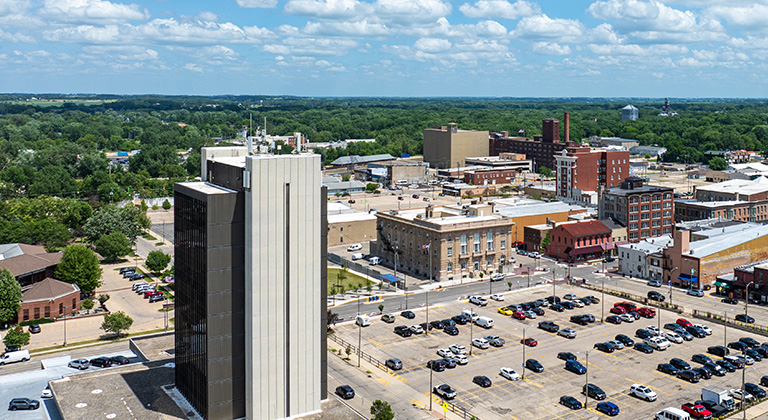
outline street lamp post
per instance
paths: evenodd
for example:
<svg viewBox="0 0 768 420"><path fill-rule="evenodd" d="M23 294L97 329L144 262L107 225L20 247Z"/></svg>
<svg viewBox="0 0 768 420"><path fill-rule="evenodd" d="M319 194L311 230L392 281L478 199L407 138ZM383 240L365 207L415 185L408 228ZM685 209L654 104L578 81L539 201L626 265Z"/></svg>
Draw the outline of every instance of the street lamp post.
<svg viewBox="0 0 768 420"><path fill-rule="evenodd" d="M553 294L552 295L552 304L556 303L555 302L556 291L555 290L555 268L553 268L552 275Z"/></svg>
<svg viewBox="0 0 768 420"><path fill-rule="evenodd" d="M432 383L433 368L431 366L430 369L430 374L429 391L428 396L429 394L429 410L431 413L432 409L432 392L433 390L432 385L433 381Z"/></svg>
<svg viewBox="0 0 768 420"><path fill-rule="evenodd" d="M426 292L426 322L425 335L428 335L429 331L429 299L428 301L429 293L429 289L427 289Z"/></svg>
<svg viewBox="0 0 768 420"><path fill-rule="evenodd" d="M727 347L727 313L728 312L724 311L724 342L723 346L726 347Z"/></svg>
<svg viewBox="0 0 768 420"><path fill-rule="evenodd" d="M521 363L522 371L522 378L524 381L525 377L525 357L526 351L525 338L525 329L524 327L522 328L523 334L523 338L521 342L522 344L523 349L522 354L522 365Z"/></svg>
<svg viewBox="0 0 768 420"><path fill-rule="evenodd" d="M531 272L530 267L527 267L528 281L528 286L526 287L530 288L531 284L530 280Z"/></svg>
<svg viewBox="0 0 768 420"><path fill-rule="evenodd" d="M590 351L586 351L585 353L586 357L585 376L585 400L584 409L587 409L589 395L588 384L589 384L588 379L588 372L589 364L588 359Z"/></svg>
<svg viewBox="0 0 768 420"><path fill-rule="evenodd" d="M472 350L473 344L472 346L473 338L473 319L474 313L473 308L470 308L470 321L469 319L470 327L470 334L469 353L470 357L472 354Z"/></svg>
<svg viewBox="0 0 768 420"><path fill-rule="evenodd" d="M66 346L67 344L67 340L66 336L67 332L66 327L66 311L67 307L65 305L63 308L64 312L63 317L64 315L64 337L63 346Z"/></svg>
<svg viewBox="0 0 768 420"><path fill-rule="evenodd" d="M604 298L605 278L602 279L601 298L601 323L603 323L605 318L604 315L605 298Z"/></svg>
<svg viewBox="0 0 768 420"><path fill-rule="evenodd" d="M358 322L356 318L356 321L358 325L359 334L358 335L358 347L357 351L358 355L358 367L360 367L361 351L361 344L362 326L362 322ZM358 302L357 308L357 312L358 318L360 315L360 298L358 295L357 304Z"/></svg>
<svg viewBox="0 0 768 420"><path fill-rule="evenodd" d="M752 281L747 284L745 290L745 317L748 317L748 311L749 295L748 291L750 284L751 286L754 282Z"/></svg>

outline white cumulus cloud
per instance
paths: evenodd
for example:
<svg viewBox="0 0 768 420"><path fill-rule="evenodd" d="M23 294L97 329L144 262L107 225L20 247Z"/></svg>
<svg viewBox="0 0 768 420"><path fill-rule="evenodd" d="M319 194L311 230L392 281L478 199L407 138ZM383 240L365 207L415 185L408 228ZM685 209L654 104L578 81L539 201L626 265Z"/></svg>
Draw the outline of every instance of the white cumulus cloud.
<svg viewBox="0 0 768 420"><path fill-rule="evenodd" d="M245 8L275 8L277 5L277 0L237 0L238 6Z"/></svg>
<svg viewBox="0 0 768 420"><path fill-rule="evenodd" d="M197 64L192 63L188 63L183 67L187 70L199 73L203 73L203 70L201 66Z"/></svg>
<svg viewBox="0 0 768 420"><path fill-rule="evenodd" d="M539 53L550 55L567 55L571 53L571 48L567 45L560 45L557 43L539 42L533 43L533 50Z"/></svg>
<svg viewBox="0 0 768 420"><path fill-rule="evenodd" d="M421 38L416 41L413 45L415 49L419 51L432 52L439 52L448 50L452 47L452 43L446 39L428 38Z"/></svg>
<svg viewBox="0 0 768 420"><path fill-rule="evenodd" d="M516 37L525 39L542 40L546 40L558 42L578 42L584 34L585 29L582 23L577 20L554 18L550 18L545 14L525 18L519 21L513 33Z"/></svg>
<svg viewBox="0 0 768 420"><path fill-rule="evenodd" d="M730 24L745 27L758 27L761 29L765 27L765 24L768 20L768 4L759 4L755 3L750 5L738 6L734 5L722 6L714 6L706 9L704 13L715 18L725 19Z"/></svg>
<svg viewBox="0 0 768 420"><path fill-rule="evenodd" d="M43 6L39 11L40 14L50 19L61 22L78 22L82 23L91 22L117 22L135 20L145 20L149 18L149 13L145 10L140 10L139 6L134 4L129 5L102 0L45 0Z"/></svg>
<svg viewBox="0 0 768 420"><path fill-rule="evenodd" d="M473 18L518 19L522 17L531 16L540 13L540 9L538 4L522 0L511 2L507 0L478 0L474 4L464 3L459 9L465 16Z"/></svg>

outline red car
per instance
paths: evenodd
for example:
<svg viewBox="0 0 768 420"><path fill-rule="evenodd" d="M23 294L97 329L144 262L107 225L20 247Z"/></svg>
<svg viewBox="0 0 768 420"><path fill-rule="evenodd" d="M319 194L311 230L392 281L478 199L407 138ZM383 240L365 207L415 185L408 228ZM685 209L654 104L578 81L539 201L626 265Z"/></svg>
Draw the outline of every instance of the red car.
<svg viewBox="0 0 768 420"><path fill-rule="evenodd" d="M711 418L712 413L701 404L695 405L690 403L686 403L681 406L683 410L687 412L694 418L708 419Z"/></svg>
<svg viewBox="0 0 768 420"><path fill-rule="evenodd" d="M521 339L521 343L528 346L533 347L537 346L537 344L538 344L536 340L532 338L528 338L524 339Z"/></svg>
<svg viewBox="0 0 768 420"><path fill-rule="evenodd" d="M148 298L154 296L162 294L160 291L152 290L151 290L144 293L144 298Z"/></svg>
<svg viewBox="0 0 768 420"><path fill-rule="evenodd" d="M656 314L655 310L652 308L647 307L643 307L638 310L639 315L643 317L649 318L653 318Z"/></svg>
<svg viewBox="0 0 768 420"><path fill-rule="evenodd" d="M526 317L525 313L519 311L515 311L512 316L517 319L521 320L525 320L526 318Z"/></svg>
<svg viewBox="0 0 768 420"><path fill-rule="evenodd" d="M692 326L692 323L686 319L682 318L680 318L676 320L676 322L677 324L682 326L685 327Z"/></svg>
<svg viewBox="0 0 768 420"><path fill-rule="evenodd" d="M618 302L614 304L614 307L622 307L627 311L632 311L637 309L637 307L634 303L628 302Z"/></svg>
<svg viewBox="0 0 768 420"><path fill-rule="evenodd" d="M620 315L622 314L626 314L627 312L627 311L624 307L620 306L615 306L609 311L612 313Z"/></svg>

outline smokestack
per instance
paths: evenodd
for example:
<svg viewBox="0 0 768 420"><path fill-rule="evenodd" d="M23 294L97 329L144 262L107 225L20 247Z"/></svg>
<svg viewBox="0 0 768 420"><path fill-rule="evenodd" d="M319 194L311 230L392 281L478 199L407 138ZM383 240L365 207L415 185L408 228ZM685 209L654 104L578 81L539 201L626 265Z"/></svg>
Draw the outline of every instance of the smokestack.
<svg viewBox="0 0 768 420"><path fill-rule="evenodd" d="M567 111L564 115L565 124L564 127L564 133L565 143L569 142L569 114Z"/></svg>

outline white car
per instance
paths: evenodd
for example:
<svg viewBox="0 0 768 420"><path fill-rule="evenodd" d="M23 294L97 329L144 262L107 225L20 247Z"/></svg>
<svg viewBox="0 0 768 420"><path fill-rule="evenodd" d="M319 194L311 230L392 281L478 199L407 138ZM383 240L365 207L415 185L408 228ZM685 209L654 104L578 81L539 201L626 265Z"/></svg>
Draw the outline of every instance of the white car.
<svg viewBox="0 0 768 420"><path fill-rule="evenodd" d="M496 273L491 276L491 281L500 281L504 279L505 277L505 275L501 273Z"/></svg>
<svg viewBox="0 0 768 420"><path fill-rule="evenodd" d="M442 357L454 357L454 354L450 349L446 348L442 348L437 351L437 354Z"/></svg>
<svg viewBox="0 0 768 420"><path fill-rule="evenodd" d="M577 299L573 300L572 299L572 303L577 307L581 308L585 306L583 302Z"/></svg>
<svg viewBox="0 0 768 420"><path fill-rule="evenodd" d="M476 305L481 306L486 306L488 302L486 301L488 300L480 296L473 296L469 298L469 302Z"/></svg>
<svg viewBox="0 0 768 420"><path fill-rule="evenodd" d="M684 340L680 335L675 332L671 331L667 331L664 335L668 340L677 344L682 344Z"/></svg>
<svg viewBox="0 0 768 420"><path fill-rule="evenodd" d="M656 326L650 325L651 326L647 326L645 329L655 336L657 336L661 335L660 331Z"/></svg>
<svg viewBox="0 0 768 420"><path fill-rule="evenodd" d="M419 325L413 325L409 327L412 333L415 334L420 334L424 333L424 332L423 328Z"/></svg>
<svg viewBox="0 0 768 420"><path fill-rule="evenodd" d="M497 301L503 301L505 300L504 296L498 294L494 294L490 296L491 299Z"/></svg>
<svg viewBox="0 0 768 420"><path fill-rule="evenodd" d="M41 393L41 398L52 398L52 390L48 387L44 388Z"/></svg>
<svg viewBox="0 0 768 420"><path fill-rule="evenodd" d="M570 293L564 296L564 299L569 300L574 300L578 297L574 294Z"/></svg>
<svg viewBox="0 0 768 420"><path fill-rule="evenodd" d="M457 364L461 365L465 365L468 363L468 359L466 355L464 354L454 354L451 358L455 360Z"/></svg>
<svg viewBox="0 0 768 420"><path fill-rule="evenodd" d="M712 335L713 331L708 327L706 325L700 324L694 324L694 326L699 328L704 331L707 335Z"/></svg>
<svg viewBox="0 0 768 420"><path fill-rule="evenodd" d="M546 299L540 299L536 301L539 302L540 306L543 307L548 307L549 305L549 301Z"/></svg>
<svg viewBox="0 0 768 420"><path fill-rule="evenodd" d="M536 319L537 317L536 313L531 310L527 310L529 311L523 311L523 312L526 316L526 318L531 319Z"/></svg>
<svg viewBox="0 0 768 420"><path fill-rule="evenodd" d="M520 376L514 369L507 367L504 367L500 368L500 375L505 378L509 380L515 381L520 380Z"/></svg>
<svg viewBox="0 0 768 420"><path fill-rule="evenodd" d="M449 346L449 349L453 354L458 355L462 355L466 354L466 349L464 345L458 344L453 344Z"/></svg>
<svg viewBox="0 0 768 420"><path fill-rule="evenodd" d="M631 315L625 313L618 316L621 321L624 322L631 323L635 321L635 318Z"/></svg>
<svg viewBox="0 0 768 420"><path fill-rule="evenodd" d="M754 396L748 393L749 392L745 393L742 389L732 389L728 392L734 399L741 400L743 399L745 394L746 394L746 402L750 402L754 400Z"/></svg>
<svg viewBox="0 0 768 420"><path fill-rule="evenodd" d="M620 350L625 348L624 344L620 341L616 340L608 340L607 343L613 345L616 349Z"/></svg>
<svg viewBox="0 0 768 420"><path fill-rule="evenodd" d="M636 397L644 400L650 402L657 400L657 393L648 387L644 385L638 384L633 384L630 388L630 394Z"/></svg>
<svg viewBox="0 0 768 420"><path fill-rule="evenodd" d="M489 341L483 338L474 338L472 341L472 345L481 349L488 349L489 347Z"/></svg>
<svg viewBox="0 0 768 420"><path fill-rule="evenodd" d="M362 244L358 243L351 245L346 249L351 252L354 251L358 251L362 249Z"/></svg>
<svg viewBox="0 0 768 420"><path fill-rule="evenodd" d="M648 345L656 350L661 351L665 350L672 345L668 340L662 337L648 337L643 341Z"/></svg>

